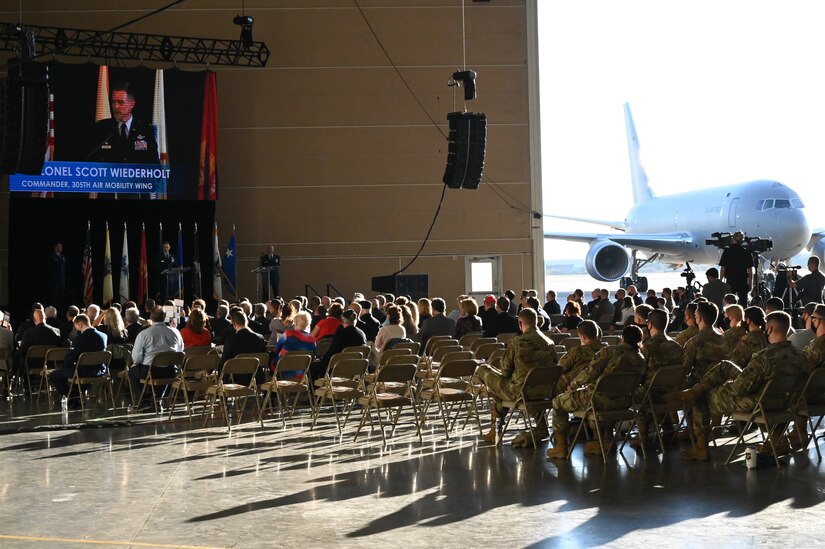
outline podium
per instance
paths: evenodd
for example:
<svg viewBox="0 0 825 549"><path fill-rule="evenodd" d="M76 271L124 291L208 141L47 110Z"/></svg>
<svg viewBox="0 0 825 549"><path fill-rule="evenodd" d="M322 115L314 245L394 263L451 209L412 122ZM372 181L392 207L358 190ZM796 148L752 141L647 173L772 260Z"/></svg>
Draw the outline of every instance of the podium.
<svg viewBox="0 0 825 549"><path fill-rule="evenodd" d="M270 273L275 272L279 272L279 266L259 266L249 272L257 274L256 279L257 302L264 302L264 288L268 289L267 290L268 297L273 290L270 286Z"/></svg>
<svg viewBox="0 0 825 549"><path fill-rule="evenodd" d="M174 267L172 268L161 270L162 281L165 287L167 299L171 299L176 297L180 299L184 299L183 282L183 277L184 273L189 271L191 267ZM169 291L173 289L171 282L175 280L177 281L177 287L176 291Z"/></svg>

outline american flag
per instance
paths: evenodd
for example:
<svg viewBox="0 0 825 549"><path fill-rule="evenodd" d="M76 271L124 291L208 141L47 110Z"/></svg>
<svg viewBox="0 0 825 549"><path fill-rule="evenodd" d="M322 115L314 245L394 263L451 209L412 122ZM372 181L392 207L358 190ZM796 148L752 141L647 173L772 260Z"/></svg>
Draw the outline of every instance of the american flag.
<svg viewBox="0 0 825 549"><path fill-rule="evenodd" d="M86 241L84 249L82 265L82 272L84 279L84 288L83 297L84 305L88 305L92 303L93 299L93 287L92 264L92 253L90 231L90 222L87 220L87 228Z"/></svg>

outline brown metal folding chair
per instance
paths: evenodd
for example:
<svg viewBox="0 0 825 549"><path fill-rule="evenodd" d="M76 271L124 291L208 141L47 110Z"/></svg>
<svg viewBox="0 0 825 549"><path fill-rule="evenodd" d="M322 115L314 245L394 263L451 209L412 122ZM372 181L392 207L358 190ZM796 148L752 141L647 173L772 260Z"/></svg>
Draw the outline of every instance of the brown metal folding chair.
<svg viewBox="0 0 825 549"><path fill-rule="evenodd" d="M248 398L253 398L256 406L256 410L260 418L260 404L258 398L258 391L255 376L259 367L259 359L254 357L236 357L226 361L219 375L211 386L206 389L206 403L204 407L204 427L207 423L210 416L206 413L215 403L219 402L225 417L229 431L231 432L232 426L229 407L229 401L241 400L237 425L242 421ZM236 383L235 376L249 376L249 384Z"/></svg>
<svg viewBox="0 0 825 549"><path fill-rule="evenodd" d="M143 387L135 407L139 408L148 387L151 393L155 414L159 414L157 393L156 395L155 387L160 386L171 386L174 382L179 380L179 370L182 366L185 360L185 354L182 352L169 351L156 354L152 360L152 364L146 377L139 381ZM153 376L152 369L162 367L176 367L176 375L173 377L168 377L158 378Z"/></svg>
<svg viewBox="0 0 825 549"><path fill-rule="evenodd" d="M472 386L470 382L478 366L477 362L472 359L461 359L459 360L446 360L442 362L435 376L432 388L422 389L419 393L419 398L423 404L420 419L420 429L424 428L426 421L427 413L432 402L438 405L439 415L442 419L446 438L449 439L449 431L454 427L462 407L467 409L465 425L474 416L481 434L482 429L476 405L476 395L470 390ZM442 380L466 380L463 386L442 384ZM460 408L452 418L452 428L449 423L450 419L449 413L456 404Z"/></svg>
<svg viewBox="0 0 825 549"><path fill-rule="evenodd" d="M297 406L300 395L305 392L311 404L312 395L309 383L309 369L312 363L311 355L286 354L278 360L273 377L270 381L262 384L260 389L265 392L264 403L260 411L259 420L263 426L263 415L266 410L272 411L271 394L275 392L278 405L278 410L284 427L286 426L287 410L289 419L291 419ZM283 372L302 371L304 375L299 379L283 379ZM288 397L293 395L295 395L290 405Z"/></svg>
<svg viewBox="0 0 825 549"><path fill-rule="evenodd" d="M182 393L190 421L192 420L192 407L193 401L190 401L189 392L193 393L193 397L197 397L197 393L203 393L215 383L220 357L206 353L187 357L178 377L171 385L172 393L170 397L170 406L169 417L171 421L177 401L178 395Z"/></svg>
<svg viewBox="0 0 825 549"><path fill-rule="evenodd" d="M81 410L85 411L86 405L84 397L84 386L101 386L99 398L102 398L102 392L104 387L108 387L110 394L113 410L115 407L113 384L109 373L108 366L111 359L111 353L107 351L89 352L81 353L78 358L73 376L69 380L69 396L74 386L77 386L81 406ZM85 366L103 366L104 374L100 376L85 377L80 375L81 368Z"/></svg>
<svg viewBox="0 0 825 549"><path fill-rule="evenodd" d="M555 395L554 388L563 371L561 366L553 366L539 367L529 370L520 389L518 398L513 401L503 401L502 406L508 410L503 428L498 434L497 445L501 445L505 433L513 416L517 413L524 419L531 434L534 449L538 447L538 441L536 440L530 412L540 410L544 413L552 407L552 401ZM526 392L527 388L540 385L551 387L550 393L539 398L528 398Z"/></svg>
<svg viewBox="0 0 825 549"><path fill-rule="evenodd" d="M383 442L386 446L386 437L384 431L384 425L381 418L381 411L386 409L390 413L391 427L390 436L392 436L405 406L410 406L413 411L413 419L416 429L416 433L420 441L422 440L419 424L417 420L418 414L414 392L415 375L417 368L415 363L400 364L388 363L377 373L376 382L369 388L368 393L357 400L363 406L361 419L353 440L356 440L367 419L373 424L373 418L372 409L376 410L376 415ZM394 418L391 412L395 408ZM405 357L395 357L400 360ZM388 390L390 385L393 390Z"/></svg>
<svg viewBox="0 0 825 549"><path fill-rule="evenodd" d="M365 394L362 388L362 377L366 373L368 365L367 359L359 358L348 358L337 362L334 366L327 370L322 387L316 388L315 395L316 401L311 429L315 427L323 405L327 399L331 401L339 433L341 433L356 402ZM337 407L339 403L344 405L345 416L342 425Z"/></svg>

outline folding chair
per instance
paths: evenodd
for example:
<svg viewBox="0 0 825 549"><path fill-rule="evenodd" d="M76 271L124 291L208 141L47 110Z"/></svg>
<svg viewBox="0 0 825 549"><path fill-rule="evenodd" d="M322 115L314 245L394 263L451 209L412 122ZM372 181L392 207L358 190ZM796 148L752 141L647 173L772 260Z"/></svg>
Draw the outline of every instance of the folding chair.
<svg viewBox="0 0 825 549"><path fill-rule="evenodd" d="M343 360L365 358L358 352L345 352L343 351L332 356L328 365L326 373L328 373L332 371L337 363ZM326 375L315 380L313 384L314 388L314 392L327 386L327 382ZM366 374L362 377L366 383L369 377L375 374ZM335 381L345 382L348 380L342 379L338 380L332 380ZM310 400L311 404L314 410L313 400ZM407 354L402 352L396 354Z"/></svg>
<svg viewBox="0 0 825 549"><path fill-rule="evenodd" d="M606 335L601 338L602 343L612 346L619 345L621 342L621 335Z"/></svg>
<svg viewBox="0 0 825 549"><path fill-rule="evenodd" d="M84 386L92 386L97 385L101 386L99 398L102 398L103 385L108 387L110 394L113 410L115 407L113 384L109 373L108 366L111 360L111 353L107 351L100 352L89 352L81 353L78 358L73 376L69 380L69 396L74 386L77 386L82 411L85 411L86 405L84 401ZM103 366L104 371L103 375L87 377L81 374L81 369L86 366Z"/></svg>
<svg viewBox="0 0 825 549"><path fill-rule="evenodd" d="M0 378L2 378L2 383L6 390L6 392L10 393L9 375L9 367L8 363L9 359L9 354L8 349L2 348L0 351Z"/></svg>
<svg viewBox="0 0 825 549"><path fill-rule="evenodd" d="M818 460L822 462L822 456L820 450L816 441L820 438L825 438L825 435L815 436L816 431L820 426L825 415L825 403L822 399L825 394L825 368L819 368L812 371L807 380L800 399L798 414L807 417L809 433L808 440L803 442L806 450L813 439L814 447L817 453ZM814 417L818 418L815 424L812 422Z"/></svg>
<svg viewBox="0 0 825 549"><path fill-rule="evenodd" d="M23 366L21 369L25 372L25 381L29 395L33 395L32 390L31 378L34 376L40 377L43 366L43 362L48 351L53 346L32 346L27 351ZM32 366L33 362L37 366Z"/></svg>
<svg viewBox="0 0 825 549"><path fill-rule="evenodd" d="M603 459L606 464L607 455L602 434L601 424L608 424L612 426L619 421L635 420L637 412L632 406L634 392L639 385L641 375L634 373L608 373L602 375L597 381L589 402L583 410L573 411L573 415L581 419L568 453L569 458L584 427L589 422L593 422L596 426L596 432ZM608 409L602 410L596 403L604 398L614 400L626 397L628 405L618 409ZM646 459L646 451L642 445L643 454Z"/></svg>
<svg viewBox="0 0 825 549"><path fill-rule="evenodd" d="M171 421L177 401L178 396L182 391L190 422L192 419L192 401L188 398L191 391L195 398L199 392L203 393L215 383L216 370L219 364L220 359L217 355L202 354L188 357L185 361L178 377L171 385L172 391L169 417Z"/></svg>
<svg viewBox="0 0 825 549"><path fill-rule="evenodd" d="M423 354L427 356L431 356L433 351L433 347L437 347L439 341L449 340L455 343L459 342L450 335L436 335L429 338L425 347Z"/></svg>
<svg viewBox="0 0 825 549"><path fill-rule="evenodd" d="M463 345L461 346L467 349L476 354L479 348L485 345L494 344L500 344L496 338L490 338L480 337L476 338L468 348Z"/></svg>
<svg viewBox="0 0 825 549"><path fill-rule="evenodd" d="M462 336L459 340L459 345L465 348L465 349L472 350L471 347L474 341L478 340L483 338L483 332L471 332Z"/></svg>
<svg viewBox="0 0 825 549"><path fill-rule="evenodd" d="M317 341L316 344L315 357L323 357L331 345L334 336L327 336Z"/></svg>
<svg viewBox="0 0 825 549"><path fill-rule="evenodd" d="M574 348L581 346L581 339L577 337L569 337L562 340L561 344L564 348L567 353Z"/></svg>
<svg viewBox="0 0 825 549"><path fill-rule="evenodd" d="M496 349L485 362L490 365L498 368L503 357L506 349Z"/></svg>
<svg viewBox="0 0 825 549"><path fill-rule="evenodd" d="M681 365L673 365L669 366L663 366L654 371L647 388L639 401L633 404L638 416L646 412L652 415L654 427L662 454L666 453L662 434L661 422L672 413L680 411L684 406L678 403L672 404L665 402L663 398L664 394L680 390L687 374L687 368ZM647 433L638 432L640 437L647 437ZM624 448L627 438L625 438L620 449Z"/></svg>
<svg viewBox="0 0 825 549"><path fill-rule="evenodd" d="M210 345L204 345L200 346L185 347L184 352L187 359L191 357L207 355L214 348Z"/></svg>
<svg viewBox="0 0 825 549"><path fill-rule="evenodd" d="M489 359L496 351L501 350L503 355L505 347L504 343L496 342L486 343L479 345L476 349L473 350L475 358L481 361L489 363Z"/></svg>
<svg viewBox="0 0 825 549"><path fill-rule="evenodd" d="M504 427L498 434L496 445L501 445L505 433L513 416L517 413L524 419L530 432L534 448L538 448L538 441L536 440L530 412L539 409L544 413L552 407L552 401L555 395L553 389L563 372L561 366L533 367L527 374L520 390L518 398L513 401L503 401L502 406L510 411L506 416ZM540 398L527 398L526 391L528 387L548 385L551 389L550 393Z"/></svg>
<svg viewBox="0 0 825 549"><path fill-rule="evenodd" d="M396 344L391 350L409 350L410 354L417 355L420 351L421 346L420 342L413 341L411 342L404 342Z"/></svg>
<svg viewBox="0 0 825 549"><path fill-rule="evenodd" d="M498 341L505 344L506 345L508 343L518 335L517 333L501 333L496 336L497 341Z"/></svg>
<svg viewBox="0 0 825 549"><path fill-rule="evenodd" d="M410 406L413 411L413 419L420 442L422 438L419 422L417 421L418 413L415 399L413 395L416 370L416 364L409 363L405 364L387 363L376 376L376 383L371 386L367 394L357 400L363 406L361 419L353 440L355 442L368 417L373 425L373 417L372 410L375 409L378 423L384 445L387 443L380 411L386 410L390 413L391 425L390 437L392 436L405 406ZM394 419L391 412L396 409ZM393 390L386 390L392 384ZM405 357L394 357L402 360Z"/></svg>
<svg viewBox="0 0 825 549"><path fill-rule="evenodd" d="M746 422L745 428L741 430L739 435L725 463L729 464L740 445L744 442L745 435L754 424L758 425L760 434L763 438L763 444L766 439L771 448L776 465L780 466L776 448L771 436L780 425L786 425L795 419L796 414L789 407L799 396L808 377L808 373L776 376L768 380L752 411L748 412L732 412L730 416L731 420ZM783 434L786 427L782 427Z"/></svg>
<svg viewBox="0 0 825 549"><path fill-rule="evenodd" d="M464 359L460 360L445 360L440 366L436 374L432 388L423 389L419 393L419 398L423 403L420 419L420 429L425 427L427 413L432 402L436 401L445 431L445 436L449 441L449 432L458 419L459 410L452 419L452 427L449 426L449 413L455 405L467 409L465 424L474 416L481 434L482 429L476 405L476 396L472 393L470 380L475 373L478 365L476 361L471 359ZM442 384L442 379L464 379L468 380L463 388L456 386L448 387ZM447 409L444 405L450 405Z"/></svg>
<svg viewBox="0 0 825 549"><path fill-rule="evenodd" d="M186 355L182 352L167 351L156 354L152 360L152 364L146 377L139 381L143 387L135 407L139 408L148 387L151 392L155 415L159 414L157 395L155 389L156 386L171 386L174 382L179 380L179 370L183 365ZM174 377L155 378L151 372L156 368L162 367L170 368L174 366L176 369Z"/></svg>
<svg viewBox="0 0 825 549"><path fill-rule="evenodd" d="M555 345L560 345L563 340L573 336L569 334L565 333L551 333L547 336L554 342Z"/></svg>
<svg viewBox="0 0 825 549"><path fill-rule="evenodd" d="M63 347L56 347L48 350L44 358L43 366L40 373L40 382L38 390L37 404L39 404L41 394L46 393L49 409L52 404L51 397L51 386L48 381L48 375L53 372L56 364L62 364L71 349Z"/></svg>
<svg viewBox="0 0 825 549"><path fill-rule="evenodd" d="M311 429L314 428L320 414L321 408L327 399L331 400L339 433L341 433L356 402L365 394L362 388L362 377L367 373L368 361L362 358L349 358L338 361L332 368L328 368L322 388L316 388L315 395L316 401ZM342 424L340 420L337 407L339 403L343 404L346 415Z"/></svg>
<svg viewBox="0 0 825 549"><path fill-rule="evenodd" d="M265 392L264 403L260 411L259 420L263 426L263 414L267 409L272 410L271 395L274 390L278 405L278 409L284 428L286 425L286 414L284 408L285 403L288 411L289 419L291 419L297 406L301 393L306 392L308 398L311 403L312 399L308 370L312 363L312 356L304 354L286 354L278 360L273 377L270 381L262 384L260 389ZM282 379L282 373L303 370L303 376L299 379ZM294 394L294 398L291 404L286 398Z"/></svg>
<svg viewBox="0 0 825 549"><path fill-rule="evenodd" d="M472 351L457 350L451 347L445 347L438 350L440 354L443 350L443 356L438 356L439 360L432 362L437 369L446 362L462 360L471 360L478 364L478 360L474 359ZM464 380L442 375L441 382L442 386L453 386L457 384L463 387L467 384ZM428 388L434 387L436 374L431 373L421 379L421 386Z"/></svg>
<svg viewBox="0 0 825 549"><path fill-rule="evenodd" d="M259 367L259 359L254 357L236 357L226 361L221 372L212 385L206 389L206 402L204 408L204 427L210 418L206 413L219 399L230 433L232 428L232 424L228 405L230 400L236 401L240 398L242 402L239 412L237 426L242 421L248 399L252 397L255 401L256 409L260 418L260 404L258 398L258 391L255 376ZM250 380L247 385L236 383L235 376L243 376L249 376Z"/></svg>
<svg viewBox="0 0 825 549"><path fill-rule="evenodd" d="M353 346L345 347L341 352L360 352L363 358L369 358L370 352L371 354L372 348L368 345L361 345L357 346Z"/></svg>

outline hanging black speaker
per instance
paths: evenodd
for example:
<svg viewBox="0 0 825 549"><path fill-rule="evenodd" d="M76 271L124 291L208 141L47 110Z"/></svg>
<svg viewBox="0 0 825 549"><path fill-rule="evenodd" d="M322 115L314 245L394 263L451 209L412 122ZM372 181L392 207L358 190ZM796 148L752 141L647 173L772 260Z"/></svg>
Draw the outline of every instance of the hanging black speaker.
<svg viewBox="0 0 825 549"><path fill-rule="evenodd" d="M23 174L40 175L44 161L47 143L48 119L48 90L45 80L13 78L5 78L0 85L0 174Z"/></svg>
<svg viewBox="0 0 825 549"><path fill-rule="evenodd" d="M478 189L483 173L486 144L486 115L482 113L474 113L454 112L447 115L450 126L447 163L444 175L443 182L451 188Z"/></svg>

